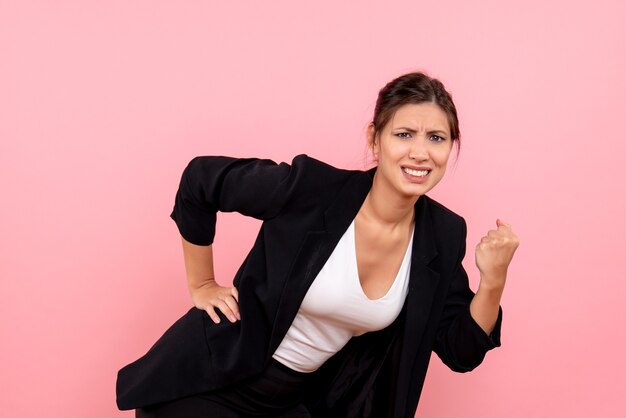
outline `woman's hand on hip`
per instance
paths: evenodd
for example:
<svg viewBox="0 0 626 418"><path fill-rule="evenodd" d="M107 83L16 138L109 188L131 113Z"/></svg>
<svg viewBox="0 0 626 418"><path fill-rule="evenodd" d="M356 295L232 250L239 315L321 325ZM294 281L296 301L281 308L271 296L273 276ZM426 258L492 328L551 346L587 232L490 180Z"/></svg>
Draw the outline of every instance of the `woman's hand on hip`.
<svg viewBox="0 0 626 418"><path fill-rule="evenodd" d="M220 311L233 323L240 319L238 300L238 293L236 287L224 287L219 285L214 279L213 258L212 245L204 246L193 244L182 238L182 242L188 286L194 306L199 309L205 310L214 323L220 323L220 318L215 309Z"/></svg>
<svg viewBox="0 0 626 418"><path fill-rule="evenodd" d="M476 265L481 273L481 282L480 286L493 290L502 290L505 284L508 267L519 244L519 239L513 232L510 225L498 219L496 222L497 229L489 231L480 241L476 246L475 255Z"/></svg>
<svg viewBox="0 0 626 418"><path fill-rule="evenodd" d="M201 286L191 290L191 297L196 308L205 310L214 323L220 323L220 318L216 311L219 310L227 317L229 321L233 323L240 319L240 315L238 303L238 293L236 287L228 287L220 286L214 279L206 282Z"/></svg>

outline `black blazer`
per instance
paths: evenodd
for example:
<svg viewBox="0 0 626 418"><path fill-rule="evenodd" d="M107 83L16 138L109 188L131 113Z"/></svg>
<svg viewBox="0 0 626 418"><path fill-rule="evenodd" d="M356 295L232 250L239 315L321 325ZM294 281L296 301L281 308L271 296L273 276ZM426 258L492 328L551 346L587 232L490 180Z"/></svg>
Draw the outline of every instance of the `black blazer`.
<svg viewBox="0 0 626 418"><path fill-rule="evenodd" d="M261 372L284 337L309 287L358 211L371 187L374 169L367 171L341 170L301 154L289 164L256 159L236 159L225 157L199 157L191 161L183 174L172 215L183 237L194 244L208 245L214 242L216 211L234 211L263 220L257 239L233 280L239 292L241 320L233 325L223 317L220 324L215 325L204 311L193 308L173 325L144 356L119 371L117 383L117 401L120 409L131 409L219 388ZM432 350L453 370L463 372L471 370L481 363L487 351L500 345L501 311L494 332L488 337L469 315L469 304L473 296L461 262L465 253L466 226L463 219L428 197L421 196L415 206L415 222L408 295L401 314L388 328L351 339L346 346L314 373L315 383L307 393L306 403L313 416L336 417L413 417L416 409Z"/></svg>

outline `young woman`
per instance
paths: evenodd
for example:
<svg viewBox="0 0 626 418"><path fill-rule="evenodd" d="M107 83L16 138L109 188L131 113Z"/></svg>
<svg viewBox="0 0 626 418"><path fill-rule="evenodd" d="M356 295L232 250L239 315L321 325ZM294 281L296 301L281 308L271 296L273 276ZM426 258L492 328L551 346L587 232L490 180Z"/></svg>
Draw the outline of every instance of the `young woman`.
<svg viewBox="0 0 626 418"><path fill-rule="evenodd" d="M189 290L195 307L170 328L145 356L119 371L117 386L118 406L122 409L137 409L136 417L373 417L414 417L432 350L454 371L467 372L481 363L487 351L500 345L501 299L508 267L519 242L508 224L499 220L476 247L475 255L481 281L476 295L469 289L467 276L461 264L465 253L465 220L425 195L442 179L453 145L459 141L458 119L452 99L440 82L421 73L409 73L389 82L380 92L366 138L378 166L368 171L341 170L301 154L290 165L267 160L201 156L191 161L183 175L172 216L181 232ZM212 249L217 211L235 211L264 220L256 242L234 278L234 287L222 287L214 281Z"/></svg>

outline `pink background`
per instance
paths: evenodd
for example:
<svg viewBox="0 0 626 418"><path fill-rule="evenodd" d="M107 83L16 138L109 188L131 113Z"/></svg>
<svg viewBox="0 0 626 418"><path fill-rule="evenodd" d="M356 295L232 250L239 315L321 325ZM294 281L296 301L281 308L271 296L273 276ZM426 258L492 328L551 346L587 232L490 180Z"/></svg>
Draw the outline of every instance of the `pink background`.
<svg viewBox="0 0 626 418"><path fill-rule="evenodd" d="M499 216L512 223L522 242L511 269L504 301L503 347L489 354L485 363L472 374L452 374L434 357L418 411L418 417L622 417L626 363L626 264L626 140L623 127L626 104L626 3L620 0L503 2L435 1L360 2L317 1L295 6L293 1L17 1L0 1L0 359L0 415L10 417L131 417L131 412L117 412L114 401L115 375L120 367L142 355L174 320L190 307L183 272L179 236L169 215L180 174L188 160L199 154L258 156L289 161L296 154L305 153L343 167L366 168L364 129L371 115L376 94L385 82L406 71L422 69L443 80L453 94L460 113L463 142L461 156L432 196L466 217L469 227L467 266L474 286L478 283L471 250ZM227 283L251 244L258 222L231 215L221 215L216 246L218 278Z"/></svg>

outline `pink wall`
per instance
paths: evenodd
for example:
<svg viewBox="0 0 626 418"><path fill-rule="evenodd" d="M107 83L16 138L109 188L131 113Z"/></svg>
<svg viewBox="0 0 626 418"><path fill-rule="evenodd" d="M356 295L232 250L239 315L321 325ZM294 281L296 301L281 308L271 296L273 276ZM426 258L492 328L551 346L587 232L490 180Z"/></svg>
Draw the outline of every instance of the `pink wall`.
<svg viewBox="0 0 626 418"><path fill-rule="evenodd" d="M223 154L290 160L297 153L307 153L340 166L364 167L363 131L373 107L377 90L387 80L408 70L423 69L442 79L453 93L460 112L464 144L459 161L432 195L468 218L470 250L498 216L511 222L522 240L505 295L503 343L474 374L456 375L433 360L418 413L419 417L622 417L625 388L626 246L626 140L622 127L626 105L626 3L620 0L504 2L500 1L356 2L317 1L295 7L292 1L253 2L171 1L0 1L0 295L0 412L7 417L92 417L133 416L115 410L114 385L117 369L145 352L166 327L189 307L177 230L168 217L181 171L192 155ZM221 216L216 247L219 277L228 282L253 238L256 223L231 215ZM477 277L471 254L466 263L475 286Z"/></svg>

